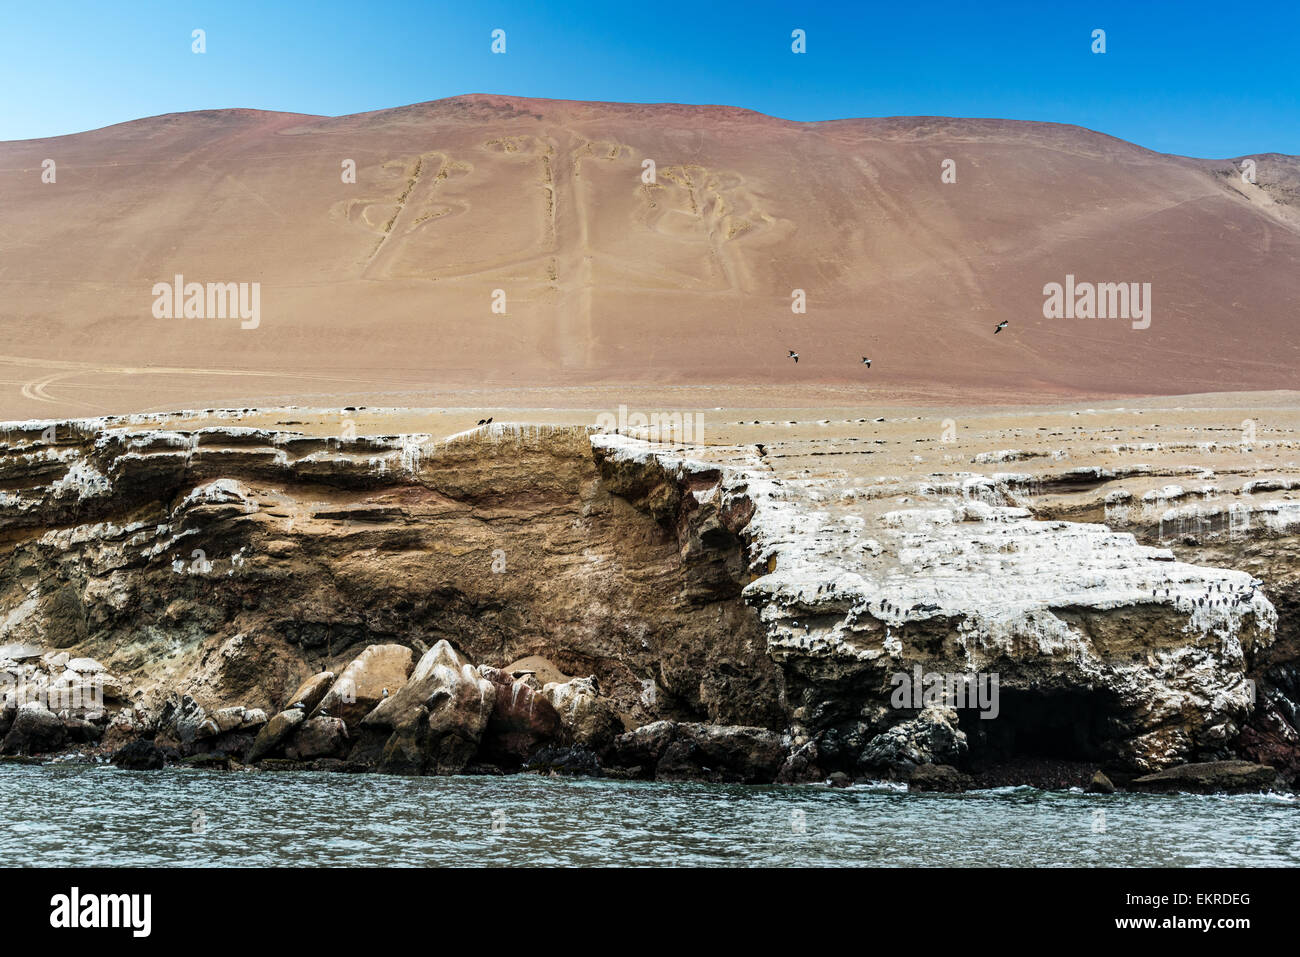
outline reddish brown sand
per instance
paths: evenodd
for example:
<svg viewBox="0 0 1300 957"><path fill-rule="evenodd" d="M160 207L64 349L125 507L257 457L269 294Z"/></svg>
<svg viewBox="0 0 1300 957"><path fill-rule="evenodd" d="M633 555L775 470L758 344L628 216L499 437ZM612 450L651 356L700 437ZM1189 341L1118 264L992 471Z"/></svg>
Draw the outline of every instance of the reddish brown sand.
<svg viewBox="0 0 1300 957"><path fill-rule="evenodd" d="M1259 186L1243 183L1232 162L1170 157L1076 127L1007 121L922 118L793 123L733 108L581 103L470 96L337 119L232 109L163 116L65 137L0 144L0 420L214 406L347 405L484 408L667 409L941 407L1294 388L1300 383L1300 163L1293 157L1257 155ZM1091 282L1151 282L1152 326L1140 331L1124 320L1044 319L1042 286L1070 275ZM155 319L152 286L180 273L190 282L261 282L261 325L242 330L237 319ZM657 186L641 183L642 160L657 162ZM791 313L791 291L806 290L807 315ZM57 161L57 183L41 183L43 159ZM343 160L356 160L357 184L340 182ZM506 315L490 311L494 289L506 292ZM953 158L958 182L941 183L941 164Z"/></svg>

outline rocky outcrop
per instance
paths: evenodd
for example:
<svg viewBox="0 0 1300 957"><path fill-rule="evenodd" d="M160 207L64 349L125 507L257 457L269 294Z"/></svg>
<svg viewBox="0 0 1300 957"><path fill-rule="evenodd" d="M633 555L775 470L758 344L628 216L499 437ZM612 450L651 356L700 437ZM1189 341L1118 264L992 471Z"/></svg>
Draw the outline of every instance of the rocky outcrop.
<svg viewBox="0 0 1300 957"><path fill-rule="evenodd" d="M339 717L317 716L301 722L293 732L291 742L284 749L285 757L291 760L304 761L329 757L340 757L347 751L349 739L346 723Z"/></svg>
<svg viewBox="0 0 1300 957"><path fill-rule="evenodd" d="M306 719L306 711L300 708L292 708L276 715L260 731L247 755L247 761L252 763L274 754L281 749L290 736Z"/></svg>
<svg viewBox="0 0 1300 957"><path fill-rule="evenodd" d="M562 728L560 716L540 688L533 687L527 679L517 680L501 669L481 666L479 671L494 687L494 704L478 753L479 760L510 769L517 768L542 747L559 739Z"/></svg>
<svg viewBox="0 0 1300 957"><path fill-rule="evenodd" d="M126 770L155 770L163 768L165 764L165 753L152 742L142 739L135 739L113 753L111 759L113 765Z"/></svg>
<svg viewBox="0 0 1300 957"><path fill-rule="evenodd" d="M1246 673L1276 638L1277 612L1249 574L1179 562L1170 549L1147 546L1104 525L1042 520L1015 502L1013 478L964 473L945 480L885 482L870 491L831 488L826 481L791 482L768 477L756 468L715 468L624 436L593 436L596 452L622 472L656 468L681 486L713 480L691 493L699 508L718 520L741 515L752 580L743 593L765 621L768 653L782 670L790 729L796 739L817 739L823 765L860 770L1008 751L1046 720L1079 753L1140 772L1201 756L1220 755L1245 723L1253 703ZM922 714L930 703L920 698L897 705L898 678L914 673L975 680L996 675L1001 714L983 725L967 696L939 698L963 706L942 723ZM1206 593L1216 596L1216 604L1197 603Z"/></svg>
<svg viewBox="0 0 1300 957"><path fill-rule="evenodd" d="M67 723L38 702L29 702L18 708L9 729L0 745L0 754L35 754L53 752L62 747L69 740L69 728Z"/></svg>
<svg viewBox="0 0 1300 957"><path fill-rule="evenodd" d="M383 700L388 696L390 688L394 690L403 686L413 667L414 657L410 648L399 644L370 645L345 668L313 710L314 715L340 718L347 726L354 727Z"/></svg>
<svg viewBox="0 0 1300 957"><path fill-rule="evenodd" d="M1131 783L1134 789L1145 791L1174 791L1196 793L1227 793L1264 791L1274 786L1277 776L1275 769L1245 761L1230 760L1226 761L1186 764L1133 779Z"/></svg>
<svg viewBox="0 0 1300 957"><path fill-rule="evenodd" d="M362 722L363 728L388 734L379 758L379 770L390 773L457 773L464 770L474 756L495 709L497 688L446 641L439 642L420 659L406 684L394 695L379 704Z"/></svg>
<svg viewBox="0 0 1300 957"><path fill-rule="evenodd" d="M711 725L662 721L651 724L620 736L614 743L613 754L615 762L624 767L639 769L644 776L660 780L700 780L742 783L771 783L787 759L787 750L779 734L759 728Z"/></svg>
<svg viewBox="0 0 1300 957"><path fill-rule="evenodd" d="M948 763L962 772L1003 757L1049 754L1132 775L1243 752L1292 776L1300 681L1294 576L1296 531L1287 489L1243 485L1205 532L1165 539L1188 495L1166 475L1054 467L1046 456L988 456L973 464L1036 463L1037 476L956 471L879 477L866 486L778 473L752 449L674 447L586 429L490 426L435 442L427 435L334 439L280 430L102 420L11 428L0 454L0 672L9 677L0 719L5 748L26 752L60 739L53 722L27 706L19 690L104 691L95 706L48 711L66 742L102 734L106 747L153 735L161 747L249 762L334 761L401 774L529 767L695 780L813 782L831 775L913 777L917 768Z"/></svg>
<svg viewBox="0 0 1300 957"><path fill-rule="evenodd" d="M542 692L557 714L569 739L576 744L595 752L604 751L624 729L621 721L611 702L600 694L595 677L573 678L564 682L549 682L543 686Z"/></svg>

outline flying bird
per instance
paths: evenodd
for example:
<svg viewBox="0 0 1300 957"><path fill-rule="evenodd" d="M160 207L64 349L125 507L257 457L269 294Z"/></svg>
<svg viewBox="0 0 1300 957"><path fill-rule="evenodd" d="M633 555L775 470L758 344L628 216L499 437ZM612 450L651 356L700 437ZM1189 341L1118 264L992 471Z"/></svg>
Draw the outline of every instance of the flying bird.
<svg viewBox="0 0 1300 957"><path fill-rule="evenodd" d="M999 323L995 329L995 335L1003 329L1008 326L1008 321L1004 320Z"/></svg>
<svg viewBox="0 0 1300 957"><path fill-rule="evenodd" d="M866 367L870 368L872 360L868 357L862 357L862 362Z"/></svg>
<svg viewBox="0 0 1300 957"><path fill-rule="evenodd" d="M799 354L791 349L788 353L788 357L791 358L797 363L799 359Z"/></svg>

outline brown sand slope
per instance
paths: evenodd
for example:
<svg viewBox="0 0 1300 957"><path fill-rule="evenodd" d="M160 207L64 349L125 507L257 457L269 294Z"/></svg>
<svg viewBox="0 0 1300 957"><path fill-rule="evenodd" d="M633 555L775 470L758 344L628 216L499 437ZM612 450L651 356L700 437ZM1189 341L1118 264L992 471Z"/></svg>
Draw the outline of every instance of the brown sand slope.
<svg viewBox="0 0 1300 957"><path fill-rule="evenodd" d="M61 416L193 405L356 402L432 406L457 393L496 400L571 394L598 407L649 393L687 403L707 383L709 405L873 401L1033 401L1037 398L1295 388L1300 354L1300 162L1293 156L1257 155L1258 185L1243 184L1233 162L1168 157L1082 128L1010 121L907 118L796 124L733 108L559 102L473 95L337 119L232 109L168 115L60 138L0 144L0 418ZM1136 331L1127 320L1043 319L1043 288L1072 274L1082 281L1152 283L1152 326ZM155 319L152 286L180 272L190 282L261 282L261 325L243 330L236 319ZM791 314L791 291L807 290L807 315ZM642 160L657 162L657 185L641 183ZM340 182L342 160L356 160L357 184ZM57 161L57 183L41 183L43 159ZM957 183L941 183L941 163L955 160ZM506 315L490 311L494 289L506 292Z"/></svg>

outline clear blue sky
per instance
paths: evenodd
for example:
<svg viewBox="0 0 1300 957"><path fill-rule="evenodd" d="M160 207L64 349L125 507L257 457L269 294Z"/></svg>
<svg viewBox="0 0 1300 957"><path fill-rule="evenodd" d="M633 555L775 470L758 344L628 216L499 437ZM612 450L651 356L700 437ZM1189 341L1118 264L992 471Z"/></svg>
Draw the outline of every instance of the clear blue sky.
<svg viewBox="0 0 1300 957"><path fill-rule="evenodd" d="M1214 158L1273 151L1300 154L1300 4L1155 0L1120 3L1043 0L1035 2L686 3L613 0L574 3L380 0L290 2L24 2L0 0L0 140L60 135L160 113L208 108L243 107L337 115L474 92L574 99L729 104L799 120L917 114L1048 120L1082 125L1162 151ZM506 29L507 54L490 53L490 31ZM808 53L789 52L794 28L807 30ZM191 30L206 29L207 53L191 54ZM1107 53L1091 53L1091 32L1106 30Z"/></svg>

